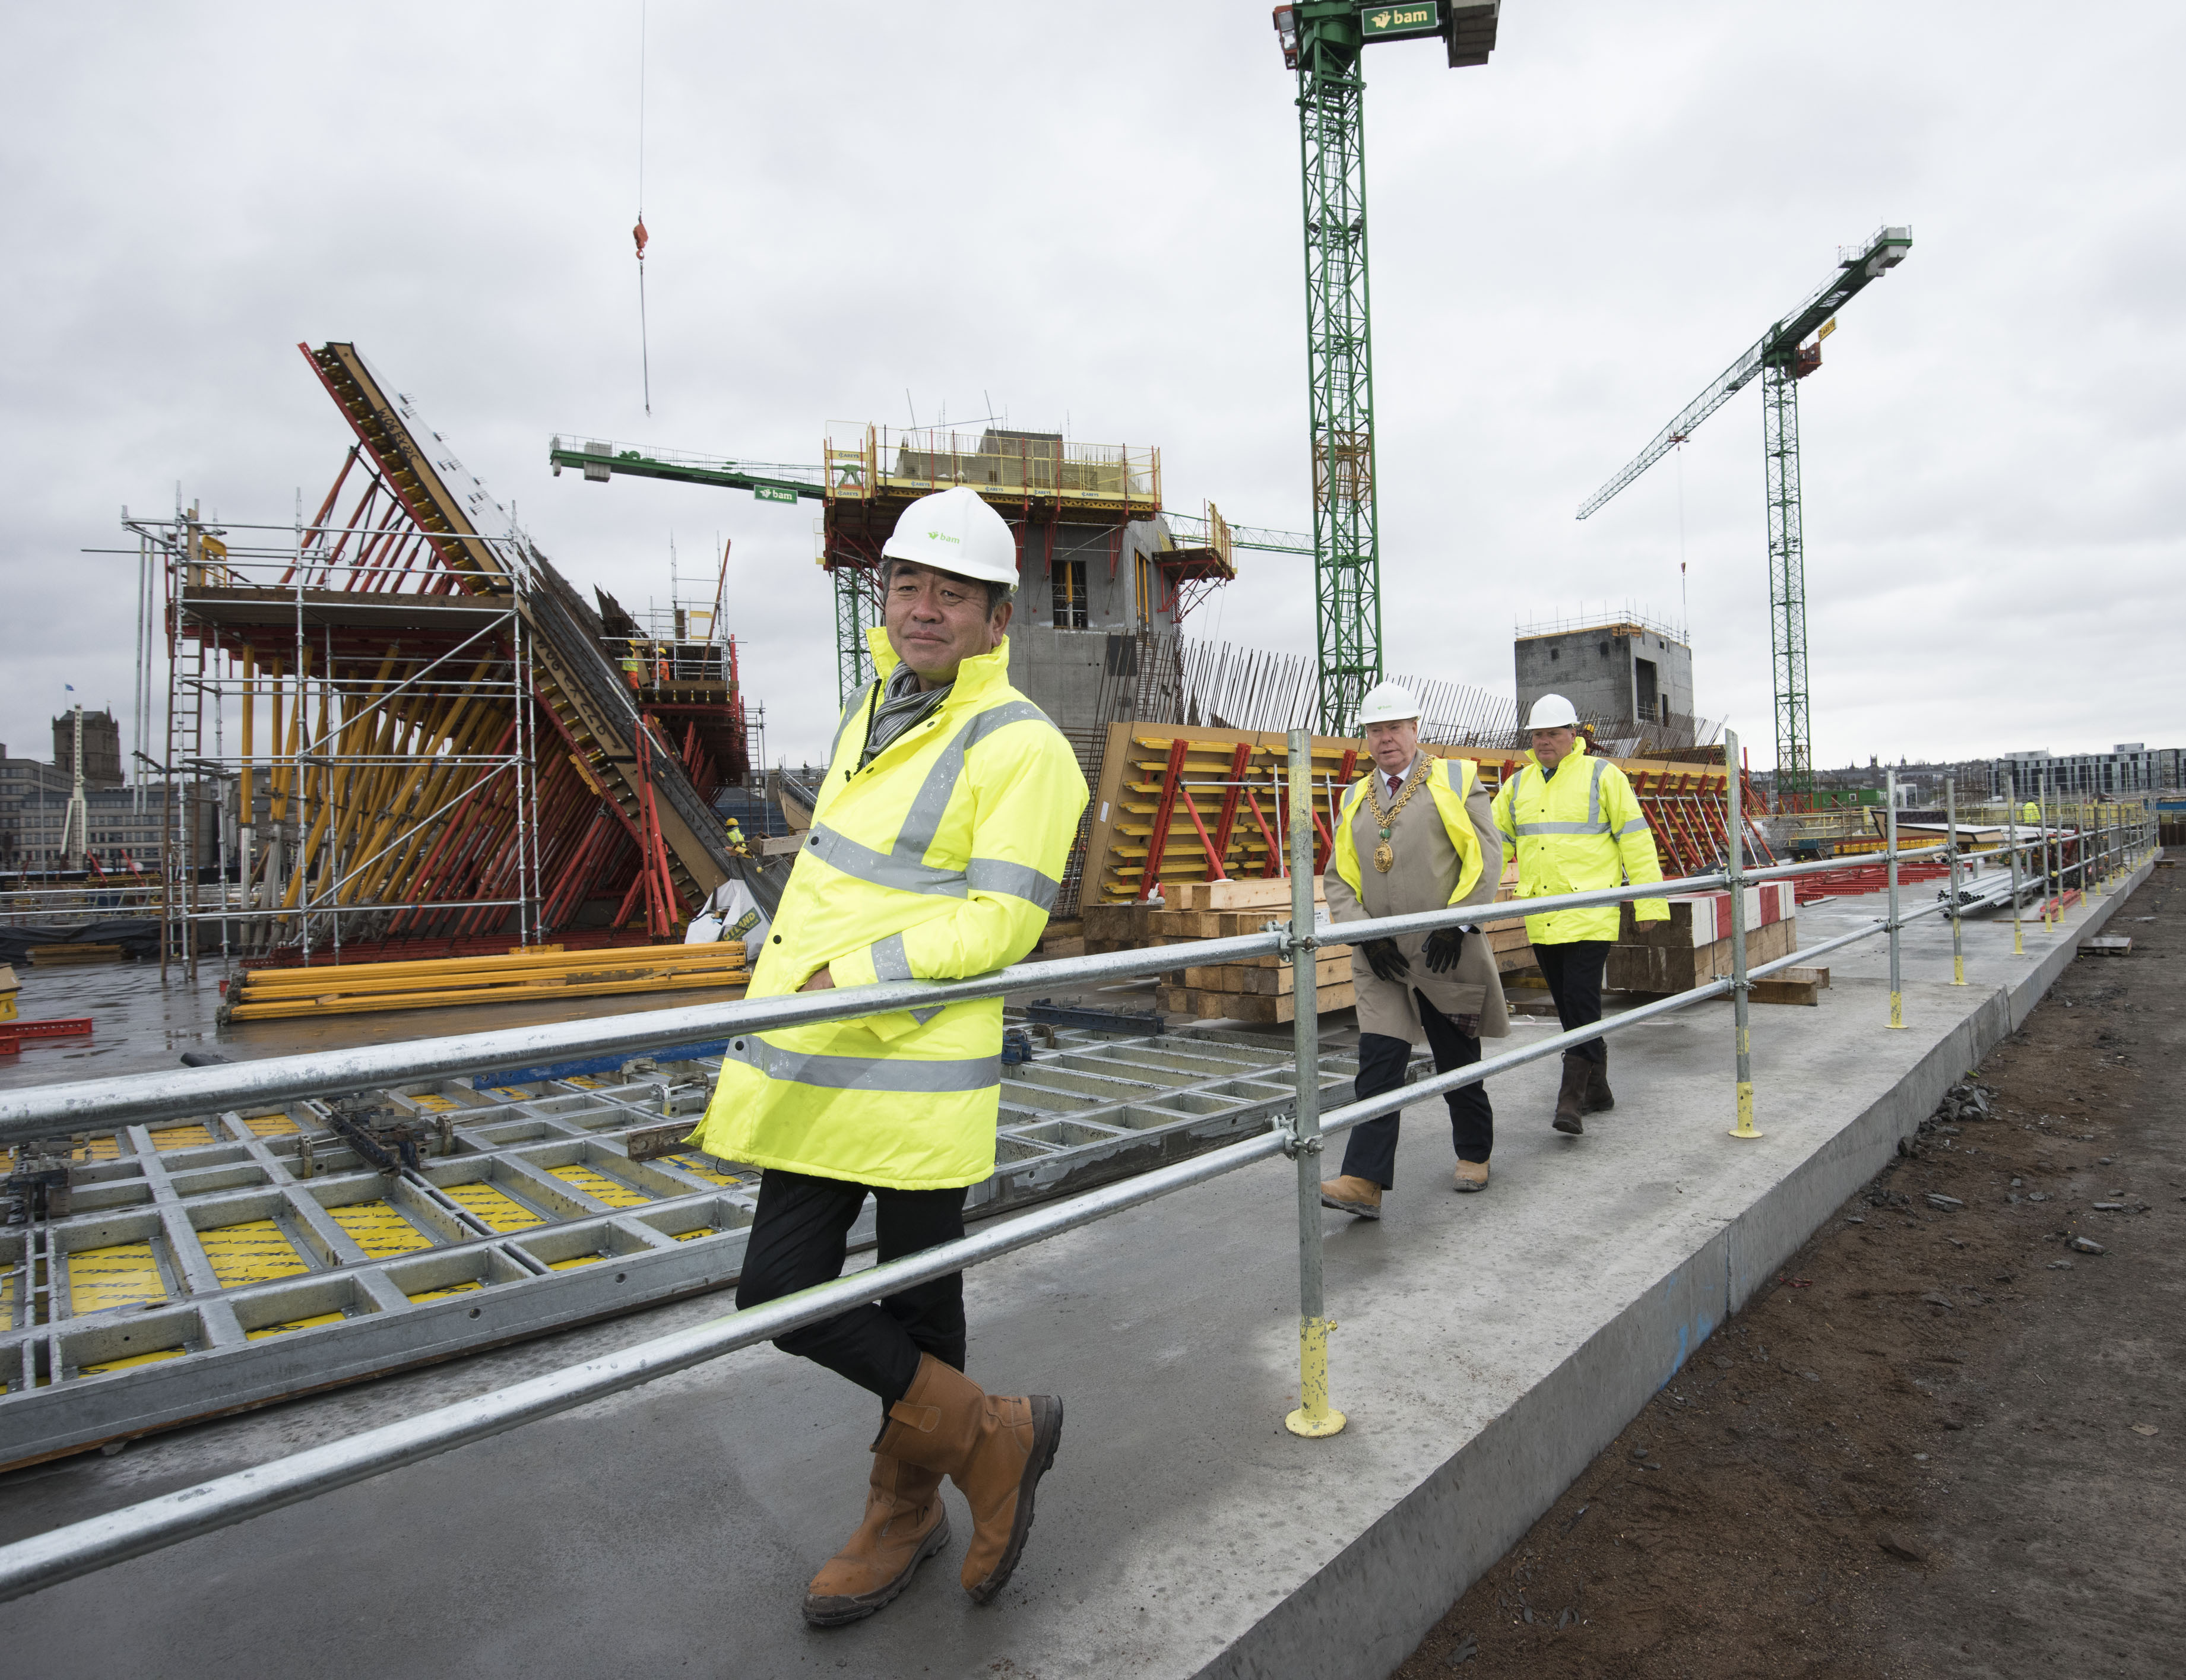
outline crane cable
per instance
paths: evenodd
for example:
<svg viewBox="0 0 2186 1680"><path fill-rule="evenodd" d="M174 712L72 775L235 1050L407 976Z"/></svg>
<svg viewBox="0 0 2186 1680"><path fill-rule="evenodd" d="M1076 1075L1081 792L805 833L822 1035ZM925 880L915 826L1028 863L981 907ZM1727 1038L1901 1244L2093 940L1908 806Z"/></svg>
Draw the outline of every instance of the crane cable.
<svg viewBox="0 0 2186 1680"><path fill-rule="evenodd" d="M641 329L641 355L645 413L650 415L649 368L649 342L646 309L644 258L648 238L643 216L646 47L646 3L641 0L640 77L638 110L637 179L637 217L632 231L638 270Z"/></svg>

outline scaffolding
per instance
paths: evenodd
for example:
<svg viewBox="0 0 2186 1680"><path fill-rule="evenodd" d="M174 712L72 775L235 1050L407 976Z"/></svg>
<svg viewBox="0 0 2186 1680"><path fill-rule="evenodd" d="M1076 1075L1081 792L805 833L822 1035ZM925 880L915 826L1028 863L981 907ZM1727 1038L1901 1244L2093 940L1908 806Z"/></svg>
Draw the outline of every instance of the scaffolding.
<svg viewBox="0 0 2186 1680"><path fill-rule="evenodd" d="M124 518L140 552L139 665L166 667L165 763L149 765L173 786L160 864L163 964L193 971L203 955L307 962L360 955L430 956L481 938L527 944L582 924L591 937L668 939L740 867L709 804L715 789L748 772L735 644L723 631L720 593L634 619L603 594L594 612L401 395L378 380L350 344L302 350L356 437L317 512L284 525L214 522L178 505L171 518Z"/></svg>
<svg viewBox="0 0 2186 1680"><path fill-rule="evenodd" d="M311 525L211 524L193 507L161 519L127 519L160 580L167 682L164 766L177 790L160 857L163 968L298 946L304 955L400 935L456 937L505 928L521 944L538 937L540 836L531 641L513 587L459 593L369 506L384 488L375 479L347 522L334 524L325 508ZM502 555L509 586L523 575L518 556Z"/></svg>

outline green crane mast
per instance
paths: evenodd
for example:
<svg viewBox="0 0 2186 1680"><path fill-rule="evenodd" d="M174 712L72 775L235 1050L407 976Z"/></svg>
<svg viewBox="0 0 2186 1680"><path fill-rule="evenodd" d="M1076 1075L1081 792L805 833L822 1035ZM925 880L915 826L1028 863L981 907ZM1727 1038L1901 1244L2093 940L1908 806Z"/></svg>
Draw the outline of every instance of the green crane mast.
<svg viewBox="0 0 2186 1680"><path fill-rule="evenodd" d="M1364 145L1362 52L1365 45L1432 36L1445 42L1450 68L1485 64L1495 43L1500 0L1404 0L1400 3L1361 5L1355 0L1304 0L1274 8L1274 20L1286 64L1298 76L1302 162L1309 406L1313 475L1315 603L1321 726L1329 734L1350 734L1364 694L1382 675Z"/></svg>
<svg viewBox="0 0 2186 1680"><path fill-rule="evenodd" d="M1797 383L1821 365L1820 340L1834 329L1836 312L1852 296L1905 259L1912 242L1909 227L1885 226L1856 250L1841 250L1836 272L1791 314L1776 322L1697 397L1668 423L1644 451L1580 506L1577 518L1584 520L1642 474L1757 375L1762 378L1765 488L1768 535L1776 759L1775 798L1779 809L1798 809L1812 793L1813 773L1797 415Z"/></svg>

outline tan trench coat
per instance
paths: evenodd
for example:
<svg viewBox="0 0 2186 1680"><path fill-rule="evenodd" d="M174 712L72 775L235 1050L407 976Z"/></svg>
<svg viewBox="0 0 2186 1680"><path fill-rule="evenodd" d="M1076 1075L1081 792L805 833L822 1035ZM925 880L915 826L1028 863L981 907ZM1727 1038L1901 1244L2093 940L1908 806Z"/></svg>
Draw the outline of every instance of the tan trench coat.
<svg viewBox="0 0 2186 1680"><path fill-rule="evenodd" d="M1359 893L1341 878L1332 859L1325 876L1325 892L1331 923L1428 911L1447 906L1460 877L1460 860L1427 787L1415 792L1392 827L1393 869L1384 876L1370 861L1381 837L1371 800L1361 798L1351 819L1350 837L1361 865ZM1414 988L1445 1016L1475 1015L1484 1039L1509 1036L1509 1018L1497 965L1484 933L1468 934L1457 966L1438 976L1427 970L1423 954L1428 934L1410 935L1396 942L1411 966L1403 982L1385 982L1374 975L1362 951L1354 949L1352 961L1359 1031L1421 1043L1426 1039L1413 998ZM1476 784L1464 806L1482 857L1482 868L1464 904L1492 903L1502 875L1502 843L1487 792Z"/></svg>

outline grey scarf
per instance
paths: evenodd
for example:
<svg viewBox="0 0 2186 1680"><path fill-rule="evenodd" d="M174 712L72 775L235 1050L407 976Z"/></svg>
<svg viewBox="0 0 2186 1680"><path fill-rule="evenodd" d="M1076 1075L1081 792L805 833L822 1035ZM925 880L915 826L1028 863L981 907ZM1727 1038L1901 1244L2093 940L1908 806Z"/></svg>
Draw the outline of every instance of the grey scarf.
<svg viewBox="0 0 2186 1680"><path fill-rule="evenodd" d="M862 770L886 747L939 708L950 692L953 684L922 691L916 674L906 664L899 664L885 683L864 742L858 766Z"/></svg>

